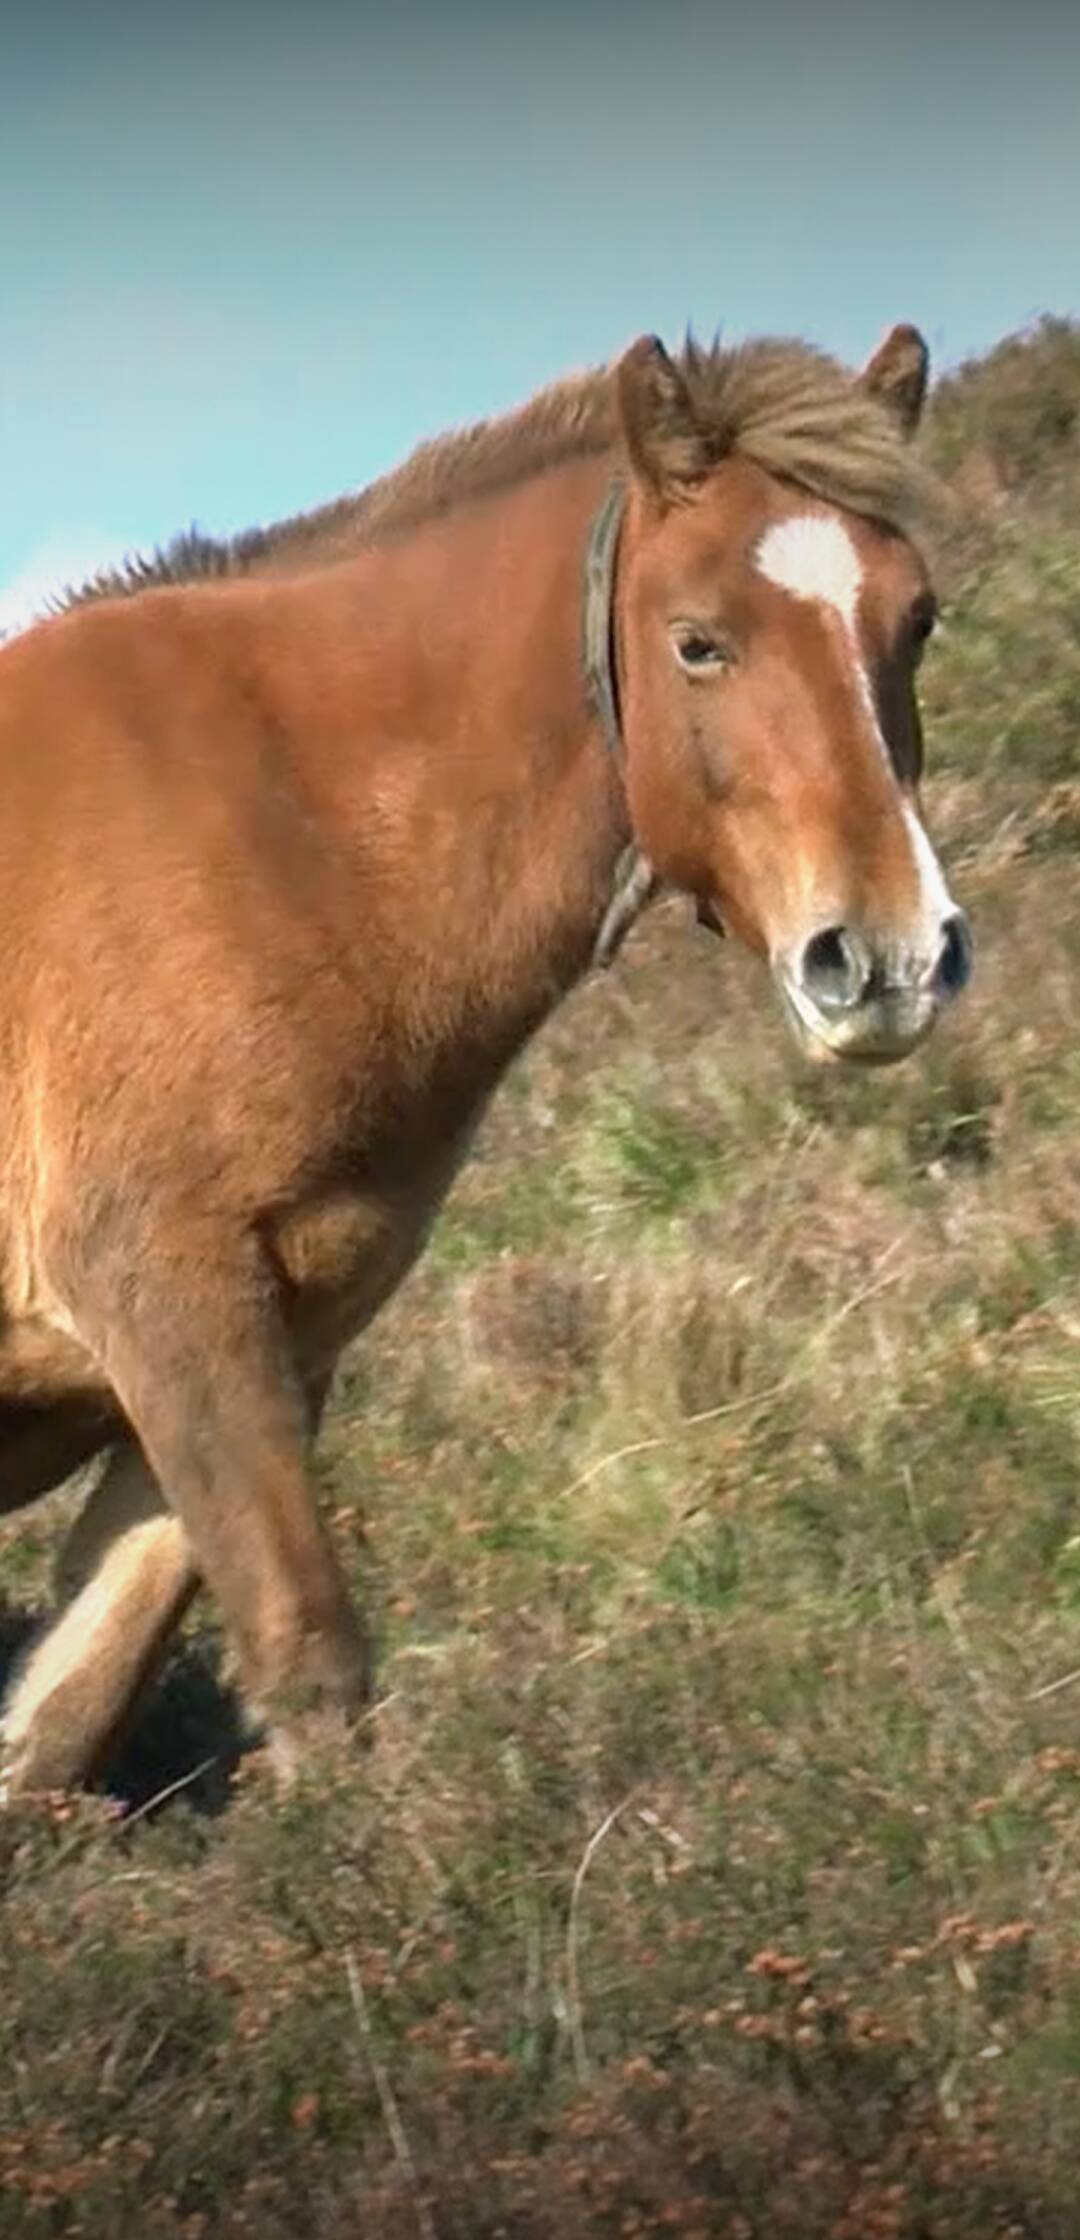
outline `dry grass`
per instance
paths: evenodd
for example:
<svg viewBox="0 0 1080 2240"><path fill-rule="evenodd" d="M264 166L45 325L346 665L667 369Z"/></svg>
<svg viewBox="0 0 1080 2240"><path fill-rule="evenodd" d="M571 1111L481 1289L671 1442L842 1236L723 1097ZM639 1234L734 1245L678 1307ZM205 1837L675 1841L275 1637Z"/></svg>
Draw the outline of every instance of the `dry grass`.
<svg viewBox="0 0 1080 2240"><path fill-rule="evenodd" d="M761 981L668 906L633 942L612 980L582 991L506 1087L425 1264L343 1373L321 1460L333 1530L380 1629L382 1701L371 1762L338 1764L280 1808L252 1759L128 1823L99 1798L1 1829L0 2179L10 2235L375 2235L481 2240L676 2233L734 2240L1072 2240L1080 2133L1080 1521L1075 1452L1080 1413L1080 1047L1077 742L1080 707L1080 562L1063 516L1072 452L1057 475L958 519L946 563L952 602L928 671L934 818L981 943L978 986L934 1046L898 1073L857 1080L798 1071ZM116 1776L137 1803L233 1742L204 1612ZM42 1511L5 1536L0 1554L13 1631L38 1594L54 1521ZM1012 441L1023 384L1009 357ZM1026 375L1040 396L1039 336Z"/></svg>

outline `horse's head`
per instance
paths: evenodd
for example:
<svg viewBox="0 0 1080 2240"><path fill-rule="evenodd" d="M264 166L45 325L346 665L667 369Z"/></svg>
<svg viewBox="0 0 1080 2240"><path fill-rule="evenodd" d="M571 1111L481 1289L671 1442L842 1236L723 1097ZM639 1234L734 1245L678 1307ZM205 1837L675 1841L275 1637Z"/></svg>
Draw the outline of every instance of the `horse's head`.
<svg viewBox="0 0 1080 2240"><path fill-rule="evenodd" d="M617 636L628 789L636 836L659 876L698 896L705 910L768 958L793 1025L811 1052L885 1062L909 1052L968 978L972 953L965 920L952 901L919 815L921 736L914 687L919 655L935 619L927 568L903 526L915 479L907 447L926 392L926 347L913 329L897 327L857 378L795 345L755 345L743 352L689 353L677 365L654 339L635 344L617 368L618 410L631 481L618 570Z"/></svg>

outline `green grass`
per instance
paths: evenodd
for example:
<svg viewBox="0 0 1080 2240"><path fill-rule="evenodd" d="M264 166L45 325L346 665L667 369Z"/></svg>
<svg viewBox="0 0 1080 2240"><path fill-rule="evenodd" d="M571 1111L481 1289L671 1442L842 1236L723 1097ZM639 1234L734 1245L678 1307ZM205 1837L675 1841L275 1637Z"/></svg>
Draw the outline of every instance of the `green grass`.
<svg viewBox="0 0 1080 2240"><path fill-rule="evenodd" d="M1055 328L961 376L941 397L938 443L955 462L979 446L996 475L994 499L966 500L944 557L948 624L926 667L932 818L977 929L977 983L931 1046L898 1072L854 1078L799 1069L759 972L665 904L632 941L615 974L578 994L501 1093L424 1262L342 1371L319 1462L330 1527L381 1643L375 1746L278 1804L255 1759L126 1823L101 1796L0 1824L0 2194L4 2235L369 2235L479 2240L678 2233L701 2240L1075 2240L1080 2125L1080 1070L1079 573L1066 511L1072 453L1052 472L1075 346ZM114 1777L143 1800L231 1740L212 1613L200 1612ZM0 1583L13 1625L44 1597L53 1513L3 1528Z"/></svg>

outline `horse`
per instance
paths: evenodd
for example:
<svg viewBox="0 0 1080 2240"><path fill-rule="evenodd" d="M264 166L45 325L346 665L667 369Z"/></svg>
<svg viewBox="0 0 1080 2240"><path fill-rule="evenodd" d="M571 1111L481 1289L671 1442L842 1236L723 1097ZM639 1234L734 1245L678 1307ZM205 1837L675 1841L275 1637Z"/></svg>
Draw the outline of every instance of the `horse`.
<svg viewBox="0 0 1080 2240"><path fill-rule="evenodd" d="M542 1020L594 963L607 962L654 892L674 889L766 963L791 1027L809 1054L850 1063L891 1063L915 1048L968 978L973 949L922 822L915 674L935 605L917 534L926 481L912 441L927 391L927 348L915 328L896 326L859 373L799 340L666 347L645 335L608 366L554 384L513 413L434 441L361 495L225 544L198 537L93 582L0 651L0 1509L17 1509L94 1463L91 1487L58 1564L59 1607L12 1685L2 1728L4 1795L59 1790L93 1779L200 1584L218 1600L246 1702L286 1783L333 1737L363 1732L372 1658L313 1499L308 1460L335 1363L416 1261L491 1091Z"/></svg>

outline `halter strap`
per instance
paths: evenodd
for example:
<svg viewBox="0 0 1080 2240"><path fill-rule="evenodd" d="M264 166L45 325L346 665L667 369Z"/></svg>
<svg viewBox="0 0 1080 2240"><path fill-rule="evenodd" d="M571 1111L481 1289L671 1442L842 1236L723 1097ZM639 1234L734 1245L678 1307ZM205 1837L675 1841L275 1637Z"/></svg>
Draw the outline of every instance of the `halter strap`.
<svg viewBox="0 0 1080 2240"><path fill-rule="evenodd" d="M590 528L584 559L583 662L588 699L602 726L606 743L621 778L625 778L625 750L620 723L614 653L614 583L619 538L625 512L626 497L623 483L616 478L609 486ZM659 889L659 882L637 843L632 839L617 859L611 895L593 950L592 965L603 969L610 964L634 922Z"/></svg>
<svg viewBox="0 0 1080 2240"><path fill-rule="evenodd" d="M626 763L620 725L614 659L614 581L619 539L625 511L625 490L621 480L612 480L591 525L584 558L583 652L586 684L590 701L601 721L608 746L621 773Z"/></svg>

